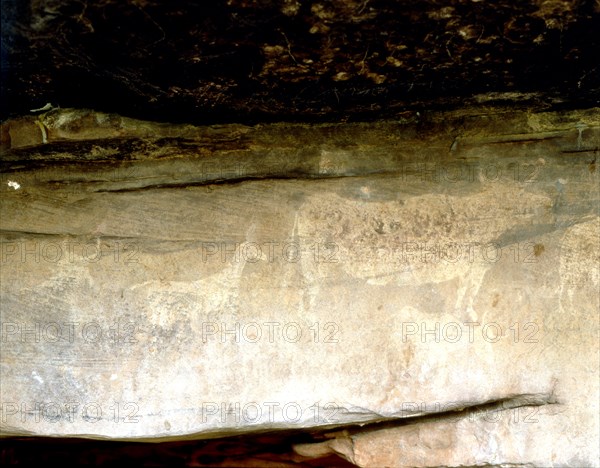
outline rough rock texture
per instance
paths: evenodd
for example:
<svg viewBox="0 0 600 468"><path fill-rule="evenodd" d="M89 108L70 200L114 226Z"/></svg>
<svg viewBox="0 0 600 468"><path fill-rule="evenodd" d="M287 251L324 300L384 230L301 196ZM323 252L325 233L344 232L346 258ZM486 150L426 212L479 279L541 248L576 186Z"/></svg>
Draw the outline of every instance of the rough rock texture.
<svg viewBox="0 0 600 468"><path fill-rule="evenodd" d="M87 107L145 119L210 123L300 119L355 120L390 118L409 110L493 102L542 107L597 106L600 98L599 41L600 7L597 0L522 0L518 1L438 0L401 1L393 0L213 0L209 1L153 0L3 0L2 5L2 101L0 118L24 114L49 102L62 107Z"/></svg>
<svg viewBox="0 0 600 468"><path fill-rule="evenodd" d="M141 122L91 111L57 110L8 122L2 127L1 232L2 353L1 358L2 434L157 440L208 437L282 428L336 428L375 423L320 445L298 444L298 455L339 453L360 466L421 466L495 464L598 466L598 397L599 177L596 165L600 136L598 109L557 113L521 113L497 109L411 115L400 121L354 124L193 127Z"/></svg>
<svg viewBox="0 0 600 468"><path fill-rule="evenodd" d="M600 5L599 0L447 1L347 0L3 0L1 5L0 308L0 435L32 436L36 440L3 439L0 461L27 461L39 451L62 460L108 462L118 455L134 462L182 462L196 466L469 466L599 466L598 355L598 200ZM166 441L139 447L134 440ZM54 439L67 434L94 440Z"/></svg>

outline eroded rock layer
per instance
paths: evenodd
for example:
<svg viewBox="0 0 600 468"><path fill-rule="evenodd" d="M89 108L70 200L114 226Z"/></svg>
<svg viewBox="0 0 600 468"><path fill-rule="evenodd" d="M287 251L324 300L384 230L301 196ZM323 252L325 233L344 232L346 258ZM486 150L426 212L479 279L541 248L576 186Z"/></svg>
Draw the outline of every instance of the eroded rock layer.
<svg viewBox="0 0 600 468"><path fill-rule="evenodd" d="M21 115L48 102L63 107L86 107L154 120L212 123L300 120L373 120L396 117L406 111L494 102L539 108L599 106L600 72L598 68L600 8L595 0L528 0L495 2L452 0L399 1L395 0L258 0L172 1L150 0L6 0L2 2L2 102L0 118Z"/></svg>
<svg viewBox="0 0 600 468"><path fill-rule="evenodd" d="M89 111L60 109L6 122L2 129L1 230L2 434L149 440L203 438L278 429L330 429L338 432L328 442L297 444L297 454L306 457L339 454L358 466L530 465L596 466L598 457L598 383L599 189L596 162L600 138L599 110L534 113L491 109L414 115L399 120L366 124L192 126L159 124Z"/></svg>

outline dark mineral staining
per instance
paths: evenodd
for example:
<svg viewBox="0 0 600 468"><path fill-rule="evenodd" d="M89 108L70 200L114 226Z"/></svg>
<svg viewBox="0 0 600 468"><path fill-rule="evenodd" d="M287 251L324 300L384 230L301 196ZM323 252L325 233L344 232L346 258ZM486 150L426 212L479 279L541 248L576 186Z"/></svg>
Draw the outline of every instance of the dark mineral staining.
<svg viewBox="0 0 600 468"><path fill-rule="evenodd" d="M2 120L48 103L65 107L86 107L147 119L203 123L287 120L370 120L392 118L409 109L447 108L471 103L575 107L599 105L600 7L592 0L570 1L550 0L502 1L424 0L413 2L390 0L221 0L210 1L100 0L95 2L76 0L8 0L2 2Z"/></svg>

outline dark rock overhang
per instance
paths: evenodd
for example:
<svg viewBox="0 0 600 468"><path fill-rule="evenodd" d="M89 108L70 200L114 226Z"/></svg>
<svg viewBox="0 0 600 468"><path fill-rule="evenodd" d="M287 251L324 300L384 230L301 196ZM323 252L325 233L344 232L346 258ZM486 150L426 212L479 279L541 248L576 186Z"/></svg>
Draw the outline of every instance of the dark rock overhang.
<svg viewBox="0 0 600 468"><path fill-rule="evenodd" d="M7 0L2 2L2 96L1 119L22 115L49 102L60 107L86 107L145 119L202 123L237 122L250 123L279 120L315 121L366 120L389 118L425 109L487 104L552 108L597 106L600 101L600 5L597 0L532 0L520 1L440 0L405 1L383 0L226 0L218 1L98 0Z"/></svg>

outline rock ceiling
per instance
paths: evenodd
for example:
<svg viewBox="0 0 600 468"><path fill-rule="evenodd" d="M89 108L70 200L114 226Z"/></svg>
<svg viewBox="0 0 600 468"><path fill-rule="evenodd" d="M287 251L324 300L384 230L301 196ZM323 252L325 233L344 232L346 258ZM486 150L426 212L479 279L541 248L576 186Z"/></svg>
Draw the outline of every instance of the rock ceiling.
<svg viewBox="0 0 600 468"><path fill-rule="evenodd" d="M600 2L591 0L464 1L320 0L238 0L216 1L98 0L10 0L2 2L2 120L50 103L62 107L86 107L145 119L202 123L240 122L245 123L280 120L313 121L375 120L431 108L455 108L462 105L503 104L543 108L586 107L598 105L600 85L599 50Z"/></svg>

